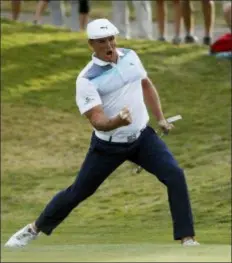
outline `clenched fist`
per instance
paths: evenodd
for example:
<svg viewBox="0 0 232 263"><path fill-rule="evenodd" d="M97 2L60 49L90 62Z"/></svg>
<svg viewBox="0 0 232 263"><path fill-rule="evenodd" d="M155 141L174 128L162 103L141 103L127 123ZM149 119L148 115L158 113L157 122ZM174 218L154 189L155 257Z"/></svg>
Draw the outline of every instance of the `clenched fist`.
<svg viewBox="0 0 232 263"><path fill-rule="evenodd" d="M125 107L119 112L119 116L122 121L122 125L128 125L132 123L132 119L129 109L126 107Z"/></svg>
<svg viewBox="0 0 232 263"><path fill-rule="evenodd" d="M164 134L168 134L170 130L174 128L174 126L166 120L164 119L165 120L160 120L158 123L159 127L160 127Z"/></svg>

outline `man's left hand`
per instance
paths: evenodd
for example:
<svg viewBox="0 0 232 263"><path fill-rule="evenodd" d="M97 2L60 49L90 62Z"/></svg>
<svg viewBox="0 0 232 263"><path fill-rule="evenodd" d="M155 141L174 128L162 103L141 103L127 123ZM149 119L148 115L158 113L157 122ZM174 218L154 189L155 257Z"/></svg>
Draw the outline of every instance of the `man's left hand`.
<svg viewBox="0 0 232 263"><path fill-rule="evenodd" d="M164 119L162 121L161 119L158 123L159 127L160 127L164 134L168 134L170 130L174 128L174 125L170 123L166 122L168 121Z"/></svg>

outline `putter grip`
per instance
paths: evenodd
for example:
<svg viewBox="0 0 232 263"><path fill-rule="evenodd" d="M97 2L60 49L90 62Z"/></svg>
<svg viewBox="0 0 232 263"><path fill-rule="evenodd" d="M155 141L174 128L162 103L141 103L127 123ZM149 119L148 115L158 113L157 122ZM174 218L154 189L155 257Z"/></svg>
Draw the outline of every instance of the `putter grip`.
<svg viewBox="0 0 232 263"><path fill-rule="evenodd" d="M169 118L167 118L167 122L170 123L174 122L183 118L182 117L181 115L177 115Z"/></svg>

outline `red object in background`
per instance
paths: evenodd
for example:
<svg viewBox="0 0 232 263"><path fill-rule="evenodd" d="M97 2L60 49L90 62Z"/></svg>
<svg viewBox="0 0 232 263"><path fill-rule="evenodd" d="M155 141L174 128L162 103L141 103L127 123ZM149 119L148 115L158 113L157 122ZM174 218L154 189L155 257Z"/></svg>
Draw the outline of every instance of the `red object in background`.
<svg viewBox="0 0 232 263"><path fill-rule="evenodd" d="M223 35L217 39L214 43L211 44L210 49L211 53L228 52L232 52L232 34L230 33L226 33L228 34Z"/></svg>

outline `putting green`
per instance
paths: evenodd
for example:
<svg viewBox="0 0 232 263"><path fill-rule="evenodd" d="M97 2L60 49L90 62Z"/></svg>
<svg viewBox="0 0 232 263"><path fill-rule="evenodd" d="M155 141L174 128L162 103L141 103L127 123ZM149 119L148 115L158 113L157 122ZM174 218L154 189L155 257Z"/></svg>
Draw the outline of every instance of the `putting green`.
<svg viewBox="0 0 232 263"><path fill-rule="evenodd" d="M203 245L196 247L182 247L178 244L171 245L147 244L141 243L143 244L109 244L111 245L103 244L76 245L42 246L33 244L26 248L13 250L11 249L2 248L2 262L92 262L160 262L231 262L231 247L228 245Z"/></svg>

